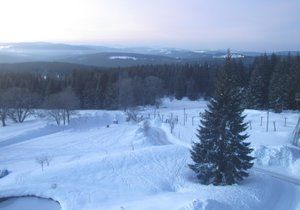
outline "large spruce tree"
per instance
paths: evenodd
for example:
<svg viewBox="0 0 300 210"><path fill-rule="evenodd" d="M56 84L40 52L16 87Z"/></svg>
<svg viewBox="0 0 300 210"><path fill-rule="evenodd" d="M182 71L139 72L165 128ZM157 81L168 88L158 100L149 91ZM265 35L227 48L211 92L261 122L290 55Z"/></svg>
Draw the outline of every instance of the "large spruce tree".
<svg viewBox="0 0 300 210"><path fill-rule="evenodd" d="M247 128L247 124L243 122L245 117L241 102L241 95L239 90L236 86L235 76L230 68L232 60L229 56L223 69L218 74L215 95L210 101L208 108L203 115L197 136L200 141L193 144L191 152L191 157L194 162L190 167L196 173L199 180L202 184L229 185L236 183L244 178L248 176L247 169L250 169L253 165L252 161L253 159L250 155L252 149L248 146L251 144L244 141L249 137L245 132Z"/></svg>

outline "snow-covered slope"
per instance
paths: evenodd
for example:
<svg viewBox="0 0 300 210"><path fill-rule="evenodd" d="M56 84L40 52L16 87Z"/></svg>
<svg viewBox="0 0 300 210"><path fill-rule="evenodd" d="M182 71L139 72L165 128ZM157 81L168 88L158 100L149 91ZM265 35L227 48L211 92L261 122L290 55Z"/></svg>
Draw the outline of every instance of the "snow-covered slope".
<svg viewBox="0 0 300 210"><path fill-rule="evenodd" d="M0 180L0 197L24 195L35 195L59 201L63 210L100 209L135 209L139 210L168 209L188 210L213 209L300 209L300 200L299 187L296 182L299 178L299 150L289 145L289 136L297 118L297 113L288 112L281 114L271 114L271 122L276 121L278 127L275 133L270 126L270 131L266 134L264 125L260 127L260 119L265 113L247 109L247 120L252 120L252 130L248 130L251 135L249 140L256 149L254 153L257 157L255 168L250 173L250 177L238 185L224 187L204 186L197 183L194 174L186 165L190 161L189 152L190 142L196 140L195 134L199 119L199 112L203 111L206 105L204 101L192 102L186 100L180 101L171 101L165 100L162 108L155 110L150 107L145 109L141 112L146 116L151 115L151 126L147 129L142 123L138 124L125 122L123 113L118 111L80 111L80 117L75 118L69 126L58 128L41 119L33 119L22 124L11 124L4 128L0 128L0 168L7 168L11 173ZM172 135L167 124L160 121L158 116L165 119L170 115L178 116L179 122ZM39 157L48 157L51 163L42 170L40 165L35 160ZM183 122L183 108L186 108L187 121ZM116 117L121 124L111 124ZM280 177L280 170L285 173L285 177ZM287 126L282 125L287 116Z"/></svg>

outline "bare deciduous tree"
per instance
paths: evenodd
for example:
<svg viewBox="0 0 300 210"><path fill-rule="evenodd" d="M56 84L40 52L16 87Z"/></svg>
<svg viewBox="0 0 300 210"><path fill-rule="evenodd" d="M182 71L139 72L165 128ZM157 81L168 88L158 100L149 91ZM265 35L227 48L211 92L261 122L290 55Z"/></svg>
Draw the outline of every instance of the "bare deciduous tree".
<svg viewBox="0 0 300 210"><path fill-rule="evenodd" d="M45 101L44 106L48 111L49 116L53 118L56 122L58 126L60 126L62 121L64 125L69 124L70 122L70 116L75 113L75 109L79 108L79 100L76 96L74 92L69 88L65 90L61 91L61 92L50 95Z"/></svg>
<svg viewBox="0 0 300 210"><path fill-rule="evenodd" d="M133 108L129 109L128 108L125 112L126 116L126 120L128 121L132 121L137 123L142 121L143 120L143 116L141 115L140 114L138 110Z"/></svg>
<svg viewBox="0 0 300 210"><path fill-rule="evenodd" d="M62 92L61 93L61 94L64 99L62 105L63 105L64 113L64 124L65 124L66 119L69 125L70 122L70 116L75 113L74 110L78 109L80 105L80 102L78 98L73 91L69 88L68 88Z"/></svg>
<svg viewBox="0 0 300 210"><path fill-rule="evenodd" d="M35 158L37 159L35 159L37 163L41 166L42 171L44 170L44 166L48 166L50 165L50 161L53 159L49 156L47 155L42 155L37 157Z"/></svg>
<svg viewBox="0 0 300 210"><path fill-rule="evenodd" d="M8 116L9 110L8 101L7 103L6 97L7 99L6 94L7 96L6 91L1 91L0 94L0 117L2 124L3 127L6 126L6 120Z"/></svg>
<svg viewBox="0 0 300 210"><path fill-rule="evenodd" d="M8 114L11 118L13 120L16 122L22 123L29 116L34 113L34 108L39 104L40 98L36 93L33 93L29 91L29 90L25 88L14 87L6 90L5 99L7 101L9 108L9 112Z"/></svg>

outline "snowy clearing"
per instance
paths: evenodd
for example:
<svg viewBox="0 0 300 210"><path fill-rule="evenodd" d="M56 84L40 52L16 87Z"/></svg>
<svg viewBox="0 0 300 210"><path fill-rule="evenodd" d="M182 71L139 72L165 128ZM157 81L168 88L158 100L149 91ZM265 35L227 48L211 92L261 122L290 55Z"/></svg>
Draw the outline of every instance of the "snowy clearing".
<svg viewBox="0 0 300 210"><path fill-rule="evenodd" d="M6 127L0 129L0 169L8 169L11 173L0 180L0 197L34 195L55 200L59 202L63 210L99 209L138 210L159 210L174 209L178 210L223 209L300 209L300 149L295 147L290 144L291 135L299 117L298 113L288 111L280 114L270 113L269 131L266 133L266 111L246 110L247 121L251 122L252 129L247 129L250 136L249 140L255 149L253 153L256 157L255 166L250 172L250 177L238 185L222 187L200 185L196 181L194 174L187 166L190 161L189 149L192 141L197 141L195 134L199 123L199 113L204 111L206 101L170 101L165 99L161 108L156 110L152 107L145 108L141 112L145 117L150 116L151 125L149 129L144 129L143 125L125 121L125 117L122 111L83 111L67 126L57 127L41 119L33 119L22 124L10 124ZM178 117L178 124L171 135L169 124L163 123L159 119L166 119L171 116ZM45 165L43 170L36 160L43 157L49 158L49 165ZM112 124L114 119L118 119L119 124ZM183 120L186 113L186 121Z"/></svg>
<svg viewBox="0 0 300 210"><path fill-rule="evenodd" d="M137 60L137 58L132 56L110 56L109 59L113 60L117 59L126 60L130 59L128 60Z"/></svg>

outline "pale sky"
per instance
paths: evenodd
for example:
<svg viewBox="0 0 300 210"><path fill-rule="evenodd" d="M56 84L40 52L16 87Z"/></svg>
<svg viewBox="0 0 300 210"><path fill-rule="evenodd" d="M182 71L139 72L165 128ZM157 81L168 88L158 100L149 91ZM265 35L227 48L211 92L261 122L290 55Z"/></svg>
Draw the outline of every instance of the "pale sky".
<svg viewBox="0 0 300 210"><path fill-rule="evenodd" d="M110 45L137 46L155 46L174 47L194 49L226 49L270 51L283 50L300 50L300 0L0 0L0 42L26 42L39 41L73 43L82 43Z"/></svg>

